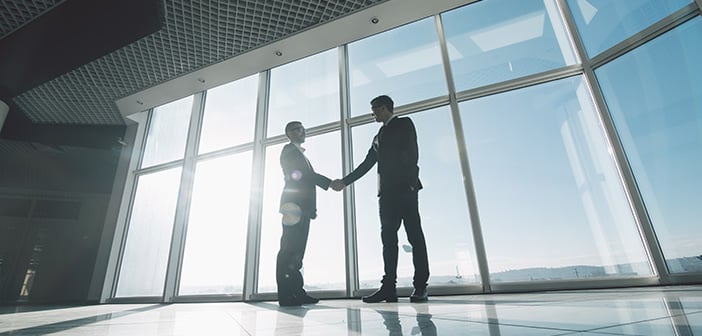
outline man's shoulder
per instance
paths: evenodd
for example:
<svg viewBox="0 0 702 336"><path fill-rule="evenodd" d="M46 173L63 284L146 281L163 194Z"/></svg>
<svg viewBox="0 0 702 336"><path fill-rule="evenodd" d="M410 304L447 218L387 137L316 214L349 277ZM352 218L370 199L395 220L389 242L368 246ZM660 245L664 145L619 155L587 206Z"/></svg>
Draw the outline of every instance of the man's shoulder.
<svg viewBox="0 0 702 336"><path fill-rule="evenodd" d="M394 122L398 124L411 124L412 122L411 118L406 116L401 116L403 117L396 117L394 118Z"/></svg>
<svg viewBox="0 0 702 336"><path fill-rule="evenodd" d="M412 121L409 117L395 117L390 124L389 123L390 128L404 129L410 127L414 125Z"/></svg>
<svg viewBox="0 0 702 336"><path fill-rule="evenodd" d="M281 157L296 153L297 151L298 153L300 152L297 148L293 143L289 143L285 145L281 151Z"/></svg>

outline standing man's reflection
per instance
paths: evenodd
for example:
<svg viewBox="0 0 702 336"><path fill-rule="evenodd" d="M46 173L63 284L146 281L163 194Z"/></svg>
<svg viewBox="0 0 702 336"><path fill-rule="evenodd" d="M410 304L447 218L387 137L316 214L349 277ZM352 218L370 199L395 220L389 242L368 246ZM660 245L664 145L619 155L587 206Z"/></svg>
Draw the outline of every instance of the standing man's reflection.
<svg viewBox="0 0 702 336"><path fill-rule="evenodd" d="M432 320L432 316L429 312L429 305L412 305L416 312L416 316L417 326L413 328L411 333L412 335L437 336L437 329L435 325Z"/></svg>
<svg viewBox="0 0 702 336"><path fill-rule="evenodd" d="M402 328L398 312L396 310L392 311L378 310L376 311L381 315L383 319L383 323L388 332L389 336L403 336Z"/></svg>
<svg viewBox="0 0 702 336"><path fill-rule="evenodd" d="M432 320L432 316L429 312L429 307L426 305L412 305L416 313L416 326L413 326L410 333L412 335L433 336L437 336L437 328ZM384 325L388 332L388 336L402 336L403 334L399 311L395 310L376 310L382 316Z"/></svg>

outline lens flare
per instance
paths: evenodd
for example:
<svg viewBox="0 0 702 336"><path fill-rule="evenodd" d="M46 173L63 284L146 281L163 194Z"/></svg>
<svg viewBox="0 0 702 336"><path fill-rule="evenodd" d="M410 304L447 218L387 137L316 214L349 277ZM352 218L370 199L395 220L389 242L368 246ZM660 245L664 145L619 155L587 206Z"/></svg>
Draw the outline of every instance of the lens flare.
<svg viewBox="0 0 702 336"><path fill-rule="evenodd" d="M299 181L302 177L303 175L301 171L297 170L296 170L291 173L291 178L296 181Z"/></svg>
<svg viewBox="0 0 702 336"><path fill-rule="evenodd" d="M281 206L280 212L283 216L282 220L282 224L288 226L296 225L300 221L301 217L301 207L294 203L286 203Z"/></svg>

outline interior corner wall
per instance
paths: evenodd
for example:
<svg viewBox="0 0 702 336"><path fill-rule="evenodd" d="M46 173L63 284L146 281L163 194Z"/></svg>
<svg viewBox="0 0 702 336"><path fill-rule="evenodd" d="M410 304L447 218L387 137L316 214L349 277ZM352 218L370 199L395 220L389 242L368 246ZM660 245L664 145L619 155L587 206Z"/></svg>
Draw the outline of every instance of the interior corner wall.
<svg viewBox="0 0 702 336"><path fill-rule="evenodd" d="M1 100L0 101L0 133L2 133L2 129L4 124L4 122L7 116L9 111L9 107L6 103Z"/></svg>
<svg viewBox="0 0 702 336"><path fill-rule="evenodd" d="M61 126L46 126L38 129L46 133L32 133L27 136L38 139L57 139L57 143L0 138L0 217L1 259L5 260L0 270L0 304L74 304L89 301L88 297L99 256L99 249L102 243L103 231L110 231L109 220L111 208L112 189L122 156L129 149L111 138L120 130L120 139L124 134L125 126L106 129L99 127L84 127L83 136L69 141L71 145L62 144L63 138L68 136L68 128ZM31 287L26 291L20 290L28 273L32 275ZM29 205L18 210L16 204ZM109 140L114 143L108 148ZM117 192L121 195L122 185Z"/></svg>

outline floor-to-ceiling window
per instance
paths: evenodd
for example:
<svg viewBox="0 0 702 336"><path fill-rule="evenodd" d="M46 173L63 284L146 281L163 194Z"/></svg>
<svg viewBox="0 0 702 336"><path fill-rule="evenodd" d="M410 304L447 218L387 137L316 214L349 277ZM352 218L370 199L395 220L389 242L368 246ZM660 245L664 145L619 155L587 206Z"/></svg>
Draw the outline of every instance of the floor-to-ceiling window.
<svg viewBox="0 0 702 336"><path fill-rule="evenodd" d="M254 75L207 91L205 98L198 152L202 154L239 146L244 146L210 158L198 160L195 166L194 184L187 223L187 231L185 237L185 247L179 281L179 295L200 294L225 294L242 293L244 274L244 267L249 209L252 159L252 148L246 145L253 141L257 100L258 76Z"/></svg>
<svg viewBox="0 0 702 336"><path fill-rule="evenodd" d="M165 279L175 213L182 170L182 165L193 100L191 96L154 109L150 119L140 169L152 168L160 164L165 168L139 174L136 179L136 189L128 225L115 295L117 297L146 296L161 296Z"/></svg>
<svg viewBox="0 0 702 336"><path fill-rule="evenodd" d="M633 217L611 156L608 151L592 100L581 76L577 76L464 102L460 106L484 236L491 279L495 282L600 278L616 276L648 276L652 273Z"/></svg>
<svg viewBox="0 0 702 336"><path fill-rule="evenodd" d="M291 121L301 121L307 130L308 135L303 147L313 169L318 173L333 179L340 177L342 172L341 139L337 126L340 119L338 54L336 48L271 70L267 135L270 145L266 146L262 220L260 224L261 230L258 287L258 293L276 292L275 267L283 225L280 211L280 198L284 182L279 157L283 144L289 140L283 136L285 125ZM345 286L344 225L342 195L331 190L325 191L317 188L317 218L312 220L303 265L303 273L307 290L343 290ZM314 130L331 123L331 129Z"/></svg>
<svg viewBox="0 0 702 336"><path fill-rule="evenodd" d="M420 177L425 187L420 193L420 212L427 243L433 282L443 285L464 284L478 282L476 267L465 196L463 189L457 147L449 109L444 106L408 115L414 121L418 136ZM350 44L348 49L351 108L351 116L370 116L370 99L383 94L392 97L396 105L410 105L421 101L444 96L448 93L435 21L432 17ZM354 184L354 192L360 289L377 287L383 274L382 248L380 238L376 177L373 171ZM365 123L352 128L353 161L356 166L363 160L380 125ZM402 229L399 234L400 248L398 271L398 286L411 286L413 273L411 248Z"/></svg>
<svg viewBox="0 0 702 336"><path fill-rule="evenodd" d="M702 51L702 44L698 40L702 33L702 19L697 17L596 70L602 90L628 158L669 269L671 273L702 272L702 261L700 249L702 245L702 227L698 224L702 216L702 208L691 205L702 201L699 191L702 187L702 180L699 173L702 169L702 64L698 59Z"/></svg>
<svg viewBox="0 0 702 336"><path fill-rule="evenodd" d="M282 226L278 201L284 184L278 154L287 141L283 130L288 121L301 121L308 130L305 153L316 171L332 179L342 176L362 161L379 127L370 116L370 99L385 93L394 99L397 113L412 119L418 131L420 177L424 185L419 201L431 268L430 288L442 288L446 293L487 290L505 282L526 290L536 283L579 283L586 287L607 280L620 286L671 274L699 274L702 270L698 219L702 214L696 204L701 183L696 173L702 168L702 67L696 56L702 52L702 23L697 1L484 0L429 17L285 64L156 108L149 114L139 166L134 169L125 234L115 238L122 246L113 298L161 296L168 281L176 283L175 296L238 295L254 299L275 294L275 262ZM375 170L341 193L318 189L318 218L312 221L303 270L307 290L356 295L355 289L375 288L383 274ZM412 286L411 247L400 229L399 286ZM662 254L665 267L655 260Z"/></svg>

